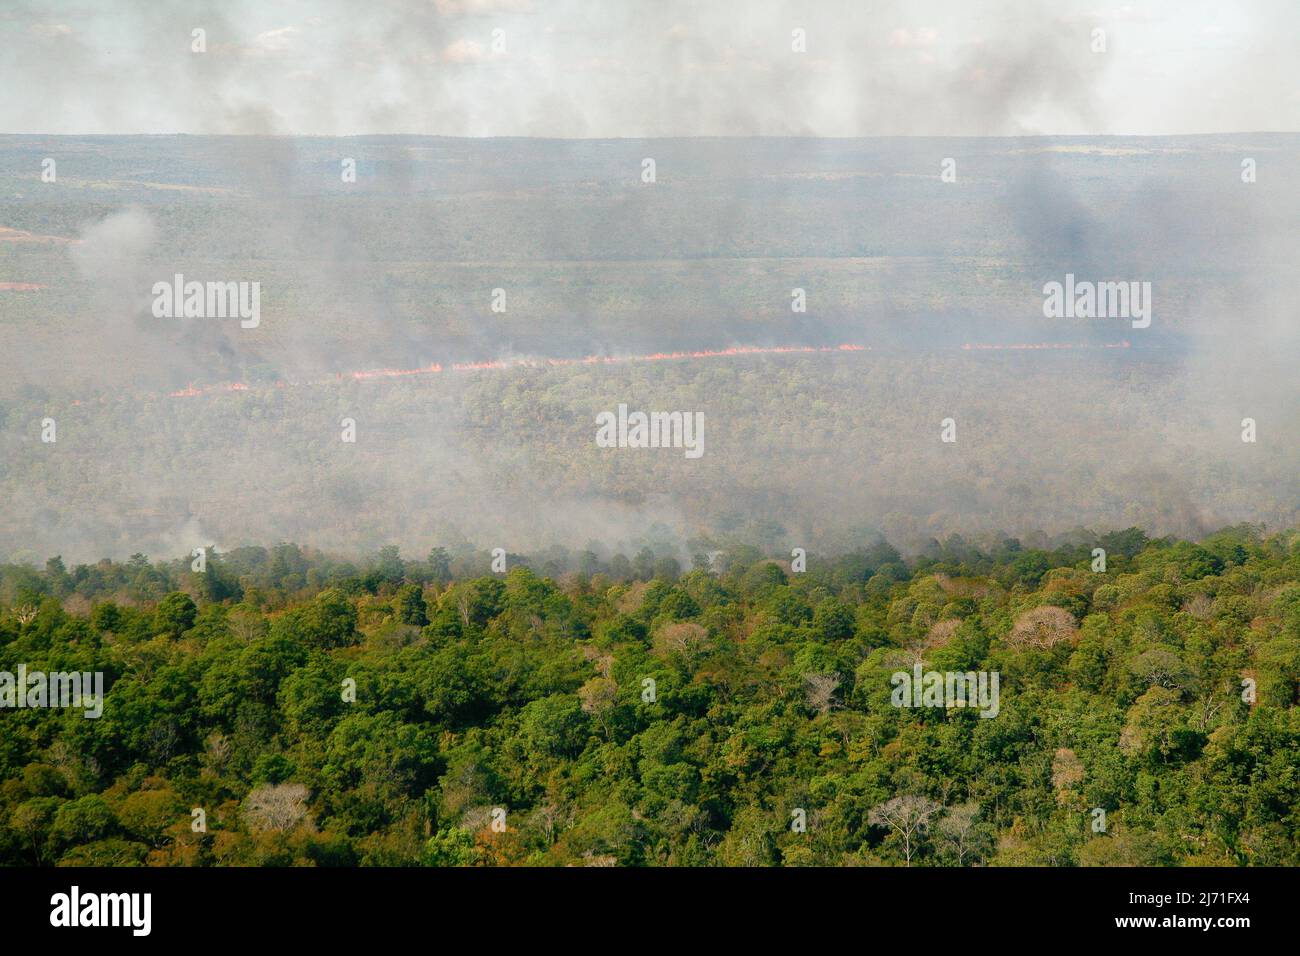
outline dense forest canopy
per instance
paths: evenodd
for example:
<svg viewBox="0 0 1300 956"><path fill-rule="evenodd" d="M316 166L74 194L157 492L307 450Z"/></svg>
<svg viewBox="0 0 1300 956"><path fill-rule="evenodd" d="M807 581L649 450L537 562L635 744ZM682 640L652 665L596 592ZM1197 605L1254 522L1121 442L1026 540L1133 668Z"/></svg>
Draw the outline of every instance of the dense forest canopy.
<svg viewBox="0 0 1300 956"><path fill-rule="evenodd" d="M0 861L7 864L224 865L1300 865L1300 534L1238 525L1193 543L1127 530L1037 550L1011 538L983 546L952 536L907 559L884 541L836 556L775 554L702 540L689 570L671 553L498 555L462 546L407 560L392 546L354 563L289 544L209 554L201 574L186 560L0 566L0 671L103 672L106 691L99 719L65 707L0 711ZM926 671L997 673L1002 697L995 717L962 707L899 707L891 696L891 675L921 665Z"/></svg>

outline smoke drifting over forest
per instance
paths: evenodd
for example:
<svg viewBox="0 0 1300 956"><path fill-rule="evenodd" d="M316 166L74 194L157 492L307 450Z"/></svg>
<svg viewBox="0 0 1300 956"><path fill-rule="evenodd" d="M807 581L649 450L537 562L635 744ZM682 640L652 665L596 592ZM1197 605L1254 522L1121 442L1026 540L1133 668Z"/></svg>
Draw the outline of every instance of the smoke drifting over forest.
<svg viewBox="0 0 1300 956"><path fill-rule="evenodd" d="M1236 4L1153 2L1106 7L1078 0L1052 4L931 0L847 4L836 2L579 2L575 0L383 0L360 8L340 0L269 6L252 1L97 5L44 0L8 5L0 23L9 74L25 79L0 89L0 113L9 132L288 135L418 134L558 137L1011 135L1039 133L1156 135L1293 129L1299 82L1293 44L1300 12L1287 0L1257 0ZM199 59L191 53L191 32L205 30L207 52ZM1094 51L1092 31L1106 31L1105 53ZM803 31L804 52L793 55L793 31Z"/></svg>
<svg viewBox="0 0 1300 956"><path fill-rule="evenodd" d="M1174 18L1166 5L1117 11L952 4L587 5L442 0L352 7L305 3L275 22L256 4L122 5L112 18L46 3L12 7L0 24L7 51L0 103L0 450L0 559L95 558L294 540L353 554L395 542L408 553L465 542L523 553L554 545L689 554L702 541L845 550L882 535L907 548L950 535L1064 533L1139 525L1154 533L1198 534L1229 522L1296 523L1300 140L1292 131L1300 77L1275 36L1295 11L1281 4ZM709 447L697 462L658 450L596 448L594 418L619 406L704 413ZM1152 324L1139 329L1129 317L1046 318L1043 287L1066 280L1151 283ZM261 322L155 314L155 283L259 283Z"/></svg>

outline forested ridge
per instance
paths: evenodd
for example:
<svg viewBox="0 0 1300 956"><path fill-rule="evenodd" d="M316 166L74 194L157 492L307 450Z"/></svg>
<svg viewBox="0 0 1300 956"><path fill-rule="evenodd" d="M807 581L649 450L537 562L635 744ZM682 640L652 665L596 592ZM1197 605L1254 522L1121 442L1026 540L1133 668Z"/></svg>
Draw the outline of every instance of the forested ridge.
<svg viewBox="0 0 1300 956"><path fill-rule="evenodd" d="M210 554L201 574L187 560L0 566L0 671L103 672L106 694L98 720L72 708L0 710L0 862L10 865L1300 865L1300 533L1236 526L1194 542L1149 538L1137 528L1036 550L1011 539L978 545L953 537L907 559L883 541L840 556L807 555L807 568L741 545L702 548L688 571L669 553L508 555L504 574L469 546L408 561L393 547L355 564L290 544ZM890 675L920 663L927 670L1000 674L1001 706L991 719L970 708L893 706Z"/></svg>

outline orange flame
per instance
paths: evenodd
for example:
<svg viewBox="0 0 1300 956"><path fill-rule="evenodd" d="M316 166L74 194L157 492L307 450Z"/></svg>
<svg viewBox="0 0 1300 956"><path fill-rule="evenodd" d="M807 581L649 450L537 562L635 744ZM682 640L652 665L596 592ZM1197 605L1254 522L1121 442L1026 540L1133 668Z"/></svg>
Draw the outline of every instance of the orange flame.
<svg viewBox="0 0 1300 956"><path fill-rule="evenodd" d="M643 354L597 355L569 358L526 358L450 363L449 370L457 372L495 371L516 368L533 368L707 359L740 356L829 353L870 351L872 347L860 344L846 343L833 346L736 346L723 349L662 352ZM1081 350L1130 348L1130 342L1124 341L1100 344L1068 343L962 344L962 350ZM336 380L350 379L360 381L384 378L420 376L443 373L445 367L437 362L426 367L409 369L382 368L352 371L336 375ZM169 393L170 397L191 397L219 392L240 392L250 390L250 385L236 382L190 387ZM274 387L283 388L290 384L323 384L322 380L297 383L276 382Z"/></svg>

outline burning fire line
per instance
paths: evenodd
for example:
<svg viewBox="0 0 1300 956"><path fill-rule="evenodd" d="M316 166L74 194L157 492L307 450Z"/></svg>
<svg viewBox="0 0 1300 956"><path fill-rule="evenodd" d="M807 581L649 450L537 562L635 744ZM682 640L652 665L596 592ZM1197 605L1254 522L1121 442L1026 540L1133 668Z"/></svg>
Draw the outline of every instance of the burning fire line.
<svg viewBox="0 0 1300 956"><path fill-rule="evenodd" d="M854 344L843 344L836 346L782 346L760 347L743 346L724 349L652 353L643 355L592 355L579 358L529 358L451 363L450 371L460 372L607 364L680 360L752 355L823 353L868 351L870 347ZM444 372L444 365L435 363L425 367L409 369L382 368L339 373L334 380L363 380L430 375ZM169 397L189 397L224 392L249 390L249 386L243 383L224 383L210 386L192 386L169 393ZM324 384L331 380L322 379L304 384ZM273 387L286 387L286 383L278 382Z"/></svg>
<svg viewBox="0 0 1300 956"><path fill-rule="evenodd" d="M741 356L832 353L872 351L872 347L858 344L842 344L834 346L737 346L724 349L662 352L636 355L591 355L578 358L526 358L452 363L448 366L437 363L424 367L408 369L382 368L339 373L332 379L320 379L292 384L299 385L321 385L348 379L360 381L387 378L397 378L438 374L448 370L455 372L491 371L508 369L620 364L701 359ZM1127 349L1131 344L1127 341L1094 345L1076 343L962 344L961 350L1044 350ZM224 393L250 391L250 385L239 382L189 387L168 393L169 397L181 398ZM280 388L290 387L290 383L279 381L267 387Z"/></svg>

